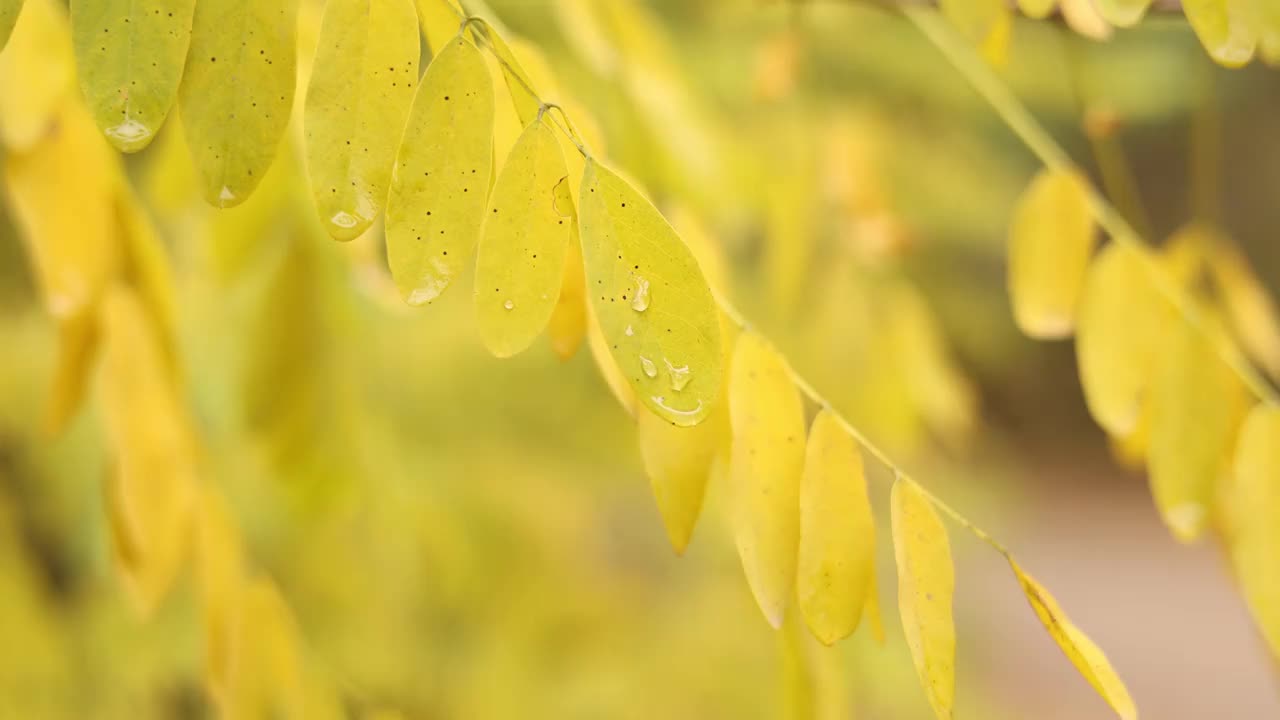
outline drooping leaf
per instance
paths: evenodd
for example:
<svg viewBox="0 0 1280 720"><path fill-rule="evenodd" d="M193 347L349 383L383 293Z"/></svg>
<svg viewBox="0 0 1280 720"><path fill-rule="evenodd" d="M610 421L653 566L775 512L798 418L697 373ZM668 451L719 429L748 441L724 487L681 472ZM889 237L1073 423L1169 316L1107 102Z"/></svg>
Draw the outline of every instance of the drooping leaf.
<svg viewBox="0 0 1280 720"><path fill-rule="evenodd" d="M843 428L836 416L824 409L815 419L810 428L800 492L800 526L797 583L799 605L810 630L823 643L829 645L851 634L858 627L874 574L875 526L867 494L861 454L856 442Z"/></svg>
<svg viewBox="0 0 1280 720"><path fill-rule="evenodd" d="M998 32L998 28L1002 21L1007 22L1008 11L1004 3L999 0L941 0L939 7L947 19L974 45L981 45L987 42L994 32Z"/></svg>
<svg viewBox="0 0 1280 720"><path fill-rule="evenodd" d="M1010 565L1030 605L1041 622L1064 653L1081 674L1123 720L1137 720L1137 710L1125 686L1104 654L1095 643L1067 618L1052 595L1032 577L1024 572L1013 559L1009 558Z"/></svg>
<svg viewBox="0 0 1280 720"><path fill-rule="evenodd" d="M161 127L175 102L190 41L195 0L155 0L141 4L133 0L77 0L71 4L71 23L81 86L98 126L114 146L123 152L136 152L146 147Z"/></svg>
<svg viewBox="0 0 1280 720"><path fill-rule="evenodd" d="M1276 522L1280 515L1280 409L1260 404L1249 415L1242 428L1234 459L1233 512L1233 533L1229 545L1237 580L1241 586L1255 621L1274 656L1280 660L1280 571L1280 522Z"/></svg>
<svg viewBox="0 0 1280 720"><path fill-rule="evenodd" d="M1086 187L1081 179L1073 173L1044 170L1038 174L1018 201L1011 223L1009 239L1008 282L1015 320L1019 328L1029 336L1041 339L1056 339L1070 336L1074 328L1077 304L1089 258L1094 244L1094 227Z"/></svg>
<svg viewBox="0 0 1280 720"><path fill-rule="evenodd" d="M1182 9L1189 23L1203 46L1215 62L1226 67L1240 67L1248 63L1252 57L1258 40L1258 28L1255 10L1252 0L1182 0Z"/></svg>
<svg viewBox="0 0 1280 720"><path fill-rule="evenodd" d="M575 216L571 229L557 301L548 324L547 330L553 352L562 361L567 361L575 355L587 333L587 319L585 277L577 222Z"/></svg>
<svg viewBox="0 0 1280 720"><path fill-rule="evenodd" d="M23 6L23 0L0 0L0 51L6 46Z"/></svg>
<svg viewBox="0 0 1280 720"><path fill-rule="evenodd" d="M416 0L418 18L433 57L439 54L450 41L457 36L464 16L455 6L453 0Z"/></svg>
<svg viewBox="0 0 1280 720"><path fill-rule="evenodd" d="M82 406L85 392L97 357L100 343L97 317L92 312L58 319L58 357L46 412L46 427L51 435L59 435Z"/></svg>
<svg viewBox="0 0 1280 720"><path fill-rule="evenodd" d="M722 352L717 305L692 254L650 202L623 179L594 160L588 159L581 186L580 225L588 292L596 316L613 357L636 392L638 399L661 417L676 425L694 425L708 416L719 396Z"/></svg>
<svg viewBox="0 0 1280 720"><path fill-rule="evenodd" d="M1100 13L1092 0L1059 0L1059 7L1066 24L1074 31L1082 36L1098 41L1104 41L1110 38L1114 32L1111 25Z"/></svg>
<svg viewBox="0 0 1280 720"><path fill-rule="evenodd" d="M330 235L339 240L353 240L369 228L385 203L398 143L411 105L418 77L419 39L412 0L332 0L325 5L315 63L306 95L304 120L307 164L314 199L322 222Z"/></svg>
<svg viewBox="0 0 1280 720"><path fill-rule="evenodd" d="M1210 251L1208 264L1221 298L1222 304L1235 335L1251 358L1267 371L1273 378L1280 377L1280 310L1266 287L1254 272L1241 249L1225 238L1217 238Z"/></svg>
<svg viewBox="0 0 1280 720"><path fill-rule="evenodd" d="M490 352L499 357L508 357L526 349L547 325L556 307L574 215L568 193L567 172L560 146L547 122L536 117L521 135L498 176L481 231L477 255L475 301L480 337Z"/></svg>
<svg viewBox="0 0 1280 720"><path fill-rule="evenodd" d="M223 494L207 483L201 490L195 537L195 560L200 591L204 627L206 682L210 695L218 704L225 704L230 680L237 608L242 586L245 581L245 562L239 534Z"/></svg>
<svg viewBox="0 0 1280 720"><path fill-rule="evenodd" d="M1017 0L1017 6L1020 12L1030 18L1035 19L1043 19L1049 16L1053 11L1057 4L1057 0Z"/></svg>
<svg viewBox="0 0 1280 720"><path fill-rule="evenodd" d="M805 435L803 405L784 361L763 338L746 331L738 338L730 369L729 408L732 438L730 476L736 544L750 588L767 621L775 628L781 627L795 586L799 532L799 492L804 465Z"/></svg>
<svg viewBox="0 0 1280 720"><path fill-rule="evenodd" d="M600 324L590 304L586 306L587 320L587 341L593 359L602 378L615 398L628 414L635 418L638 408L638 400L635 391L619 367L608 347L608 342L600 328Z"/></svg>
<svg viewBox="0 0 1280 720"><path fill-rule="evenodd" d="M172 378L179 378L177 341L178 323L173 273L163 242L142 203L127 183L122 183L116 197L115 208L119 230L121 260L119 273L136 291L149 315Z"/></svg>
<svg viewBox="0 0 1280 720"><path fill-rule="evenodd" d="M78 99L68 95L59 110L55 128L39 142L22 151L11 151L5 159L5 176L10 206L33 263L47 310L56 317L64 318L86 313L103 294L119 263L119 256L114 203L118 185L121 181L116 159ZM30 4L29 8L38 8L43 0Z"/></svg>
<svg viewBox="0 0 1280 720"><path fill-rule="evenodd" d="M419 86L397 156L387 206L386 226L388 261L396 284L407 303L417 306L432 301L444 291L469 260L480 235L493 164L494 95L488 69L479 51L462 35L458 35L431 62Z"/></svg>
<svg viewBox="0 0 1280 720"><path fill-rule="evenodd" d="M279 718L304 718L305 689L298 645L298 632L290 610L270 580L255 578L243 584L236 604L237 609L226 704L223 709L225 717L236 719Z"/></svg>
<svg viewBox="0 0 1280 720"><path fill-rule="evenodd" d="M1109 23L1117 27L1130 27L1137 24L1144 16L1152 0L1097 0L1097 9L1100 15Z"/></svg>
<svg viewBox="0 0 1280 720"><path fill-rule="evenodd" d="M197 477L195 453L186 418L149 314L134 292L118 285L104 301L102 387L104 413L111 447L116 460L115 470L109 477L107 493L123 577L139 610L149 614L166 594L184 562Z"/></svg>
<svg viewBox="0 0 1280 720"><path fill-rule="evenodd" d="M9 152L26 150L50 131L66 97L72 92L75 64L66 14L61 3L51 0L31 0L23 5L13 28L12 40L0 55L0 136Z"/></svg>
<svg viewBox="0 0 1280 720"><path fill-rule="evenodd" d="M179 92L181 118L206 202L225 209L240 204L253 192L273 162L290 117L296 79L296 0L199 0L193 19L190 48Z"/></svg>
<svg viewBox="0 0 1280 720"><path fill-rule="evenodd" d="M1162 301L1151 283L1138 250L1116 241L1103 249L1088 270L1080 298L1075 349L1085 400L1094 419L1111 435L1125 438L1137 427L1145 394L1152 382L1152 371L1159 352L1163 326Z"/></svg>
<svg viewBox="0 0 1280 720"><path fill-rule="evenodd" d="M1217 482L1228 470L1231 449L1244 412L1244 388L1212 345L1213 326L1203 330L1183 321L1170 331L1156 367L1151 395L1151 422L1148 457L1149 475L1153 497L1167 526L1180 541L1189 542L1201 535L1211 510Z"/></svg>
<svg viewBox="0 0 1280 720"><path fill-rule="evenodd" d="M691 427L674 426L643 407L637 409L637 431L641 457L661 516L670 541L677 554L683 554L691 537L700 514L706 489L714 464L727 452L729 444L729 428L728 403L720 402L703 422ZM732 348L731 341L737 337L738 328L725 318L721 324L722 337L726 342L726 353ZM726 357L725 364L729 366L731 359Z"/></svg>
<svg viewBox="0 0 1280 720"><path fill-rule="evenodd" d="M809 720L816 717L817 684L809 646L810 640L806 637L800 619L794 616L787 619L777 636L777 640L781 657L782 683L782 717L786 720Z"/></svg>
<svg viewBox="0 0 1280 720"><path fill-rule="evenodd" d="M940 720L949 720L953 713L955 682L955 633L952 609L954 590L954 570L947 532L930 501L912 480L900 476L894 483L891 494L892 524L899 583L899 606L904 632L919 678L934 711Z"/></svg>

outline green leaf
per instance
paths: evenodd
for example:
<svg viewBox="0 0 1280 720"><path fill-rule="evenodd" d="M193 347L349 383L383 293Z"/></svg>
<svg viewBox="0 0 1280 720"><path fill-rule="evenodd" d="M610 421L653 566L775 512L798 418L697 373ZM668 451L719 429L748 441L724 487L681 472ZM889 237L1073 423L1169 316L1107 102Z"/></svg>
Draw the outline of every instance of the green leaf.
<svg viewBox="0 0 1280 720"><path fill-rule="evenodd" d="M566 257L569 232L573 222L572 202L568 194L567 171L561 148L550 126L537 118L522 132L497 178L479 242L474 296L480 335L487 348L497 357L509 357L526 349L545 328L556 306Z"/></svg>
<svg viewBox="0 0 1280 720"><path fill-rule="evenodd" d="M386 231L388 261L394 280L407 304L418 305L433 301L448 287L470 258L477 242L484 217L493 164L494 93L489 71L478 49L460 33L430 63L418 89L396 160L387 206Z"/></svg>
<svg viewBox="0 0 1280 720"><path fill-rule="evenodd" d="M873 587L875 538L875 525L867 495L862 459L856 442L841 426L837 417L828 410L824 410L813 420L807 445L800 494L800 531L797 582L797 593L801 610L810 629L820 642L830 645L854 632L858 625L868 593Z"/></svg>
<svg viewBox="0 0 1280 720"><path fill-rule="evenodd" d="M785 362L764 339L748 331L740 334L731 363L729 387L729 408L731 431L730 485L733 498L733 520L736 544L750 588L764 616L775 629L781 627L795 588L799 534L799 493L805 458L805 421L802 402Z"/></svg>
<svg viewBox="0 0 1280 720"><path fill-rule="evenodd" d="M296 0L200 0L194 16L187 65L179 93L180 109L186 137L199 173L203 195L210 204L225 208L240 204L253 192L271 165L288 123L294 94L296 58Z"/></svg>
<svg viewBox="0 0 1280 720"><path fill-rule="evenodd" d="M939 720L949 720L953 714L955 686L955 631L952 610L955 583L954 570L947 533L930 501L913 481L899 475L891 491L892 524L899 583L899 606L904 632L920 681Z"/></svg>
<svg viewBox="0 0 1280 720"><path fill-rule="evenodd" d="M418 77L419 37L412 0L330 0L325 8L314 67L306 97L304 118L307 165L315 202L322 224L334 239L353 240L370 227L386 201L396 150L412 101Z"/></svg>
<svg viewBox="0 0 1280 720"><path fill-rule="evenodd" d="M149 144L163 123L175 101L190 41L195 0L157 0L141 3L131 0L77 0L71 4L71 23L81 86L98 126L115 147L124 152L137 152Z"/></svg>
<svg viewBox="0 0 1280 720"><path fill-rule="evenodd" d="M0 50L6 45L18 18L23 6L23 0L0 0Z"/></svg>
<svg viewBox="0 0 1280 720"><path fill-rule="evenodd" d="M587 291L609 349L642 403L674 425L693 425L707 417L718 397L722 372L721 341L717 306L694 256L654 206L626 181L593 159L587 159L580 191L581 235L587 280Z"/></svg>

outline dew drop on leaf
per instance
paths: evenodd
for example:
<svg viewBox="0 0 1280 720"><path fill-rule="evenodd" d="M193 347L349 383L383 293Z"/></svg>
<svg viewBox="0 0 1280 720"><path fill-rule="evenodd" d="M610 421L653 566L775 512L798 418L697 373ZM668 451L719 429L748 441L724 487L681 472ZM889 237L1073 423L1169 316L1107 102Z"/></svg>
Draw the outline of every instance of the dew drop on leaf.
<svg viewBox="0 0 1280 720"><path fill-rule="evenodd" d="M633 309L638 312L644 312L649 307L650 301L650 282L642 277L636 276L636 286L631 303Z"/></svg>
<svg viewBox="0 0 1280 720"><path fill-rule="evenodd" d="M656 365L648 357L641 356L639 359L644 373L647 377L652 378L656 377L657 373Z"/></svg>
<svg viewBox="0 0 1280 720"><path fill-rule="evenodd" d="M691 372L688 365L678 366L673 365L670 360L664 360L670 380L671 386L673 390L678 392L683 390L689 383L691 376Z"/></svg>

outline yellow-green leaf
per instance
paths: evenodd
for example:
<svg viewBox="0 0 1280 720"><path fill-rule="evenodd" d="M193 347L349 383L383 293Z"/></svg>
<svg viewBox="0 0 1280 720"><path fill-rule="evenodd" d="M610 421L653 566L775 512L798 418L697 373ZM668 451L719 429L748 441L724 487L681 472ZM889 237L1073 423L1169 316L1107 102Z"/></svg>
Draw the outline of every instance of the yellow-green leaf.
<svg viewBox="0 0 1280 720"><path fill-rule="evenodd" d="M290 117L296 78L296 0L200 0L194 14L189 54L179 92L180 111L186 138L201 180L202 192L207 202L223 208L239 205L253 192L271 165Z"/></svg>
<svg viewBox="0 0 1280 720"><path fill-rule="evenodd" d="M206 684L213 699L220 704L226 704L234 641L236 608L245 578L244 558L239 534L225 499L213 486L206 484L202 490L198 507L194 557L200 589L205 641Z"/></svg>
<svg viewBox="0 0 1280 720"><path fill-rule="evenodd" d="M1055 339L1071 336L1075 323L1076 307L1094 240L1094 228L1087 190L1083 180L1073 173L1045 170L1038 174L1018 201L1011 224L1009 239L1008 280L1015 321L1020 329L1029 336L1041 339Z"/></svg>
<svg viewBox="0 0 1280 720"><path fill-rule="evenodd" d="M104 301L102 386L104 411L110 444L116 460L115 472L110 476L107 495L116 530L117 552L126 584L139 609L146 614L155 608L173 582L185 560L190 514L198 479L194 449L180 401L150 317L139 298L129 289L117 286Z"/></svg>
<svg viewBox="0 0 1280 720"><path fill-rule="evenodd" d="M266 579L256 578L244 584L237 601L236 625L233 637L231 670L223 716L233 720L254 720L262 718L302 718L305 705L305 688L298 645L298 633L291 612L275 587Z"/></svg>
<svg viewBox="0 0 1280 720"><path fill-rule="evenodd" d="M1137 720L1137 710L1125 686L1104 654L1086 635L1067 618L1051 594L1034 579L1023 571L1013 559L1009 557L1009 562L1032 609L1058 645L1081 674L1123 720Z"/></svg>
<svg viewBox="0 0 1280 720"><path fill-rule="evenodd" d="M99 349L99 335L96 315L87 313L80 315L58 319L58 357L46 413L46 427L51 435L59 435L81 407Z"/></svg>
<svg viewBox="0 0 1280 720"><path fill-rule="evenodd" d="M484 216L493 162L494 95L489 70L477 48L460 33L430 63L418 89L396 160L387 207L386 232L388 259L393 278L406 302L416 306L438 298L468 262L477 242Z"/></svg>
<svg viewBox="0 0 1280 720"><path fill-rule="evenodd" d="M1233 508L1234 533L1229 542L1236 575L1254 618L1275 657L1280 659L1280 571L1280 476L1280 409L1261 404L1251 412L1242 429L1236 451Z"/></svg>
<svg viewBox="0 0 1280 720"><path fill-rule="evenodd" d="M1021 13L1033 19L1043 19L1049 16L1052 12L1057 4L1057 0L1017 0L1017 7Z"/></svg>
<svg viewBox="0 0 1280 720"><path fill-rule="evenodd" d="M1119 27L1130 27L1137 24L1144 16L1153 0L1096 0L1097 8L1100 15L1110 24Z"/></svg>
<svg viewBox="0 0 1280 720"><path fill-rule="evenodd" d="M71 23L81 86L98 126L115 147L124 152L136 152L146 147L164 122L175 101L190 42L195 0L155 0L141 4L133 0L77 0L71 4Z"/></svg>
<svg viewBox="0 0 1280 720"><path fill-rule="evenodd" d="M412 0L331 0L325 6L314 67L306 94L304 119L307 164L313 195L321 220L329 234L339 240L353 240L369 228L386 201L396 151L413 98L413 91L418 79L419 37Z"/></svg>
<svg viewBox="0 0 1280 720"><path fill-rule="evenodd" d="M1162 301L1151 284L1139 251L1122 243L1111 243L1100 252L1087 272L1079 304L1075 347L1079 372L1087 406L1097 423L1112 436L1128 437L1137 427L1145 394L1151 384L1153 367L1159 351L1165 317Z"/></svg>
<svg viewBox="0 0 1280 720"><path fill-rule="evenodd" d="M999 26L1002 21L1007 22L1008 11L1002 0L940 0L939 6L946 18L974 45L984 44L994 32L999 32Z"/></svg>
<svg viewBox="0 0 1280 720"><path fill-rule="evenodd" d="M899 607L905 636L921 682L937 718L948 720L953 714L955 682L955 631L952 610L954 591L954 570L947 532L930 501L912 480L900 476L894 483L891 494L892 525L899 582Z"/></svg>
<svg viewBox="0 0 1280 720"><path fill-rule="evenodd" d="M10 152L5 159L5 177L10 205L17 226L27 246L48 312L59 318L70 317L87 311L103 294L118 265L118 245L114 201L120 179L116 158L77 98L68 95L59 110L55 129L34 145L20 152ZM42 0L30 4L28 8L40 7Z"/></svg>
<svg viewBox="0 0 1280 720"><path fill-rule="evenodd" d="M1161 351L1151 393L1152 411L1148 456L1149 477L1153 496L1166 524L1177 538L1185 542L1196 539L1204 528L1212 506L1217 482L1228 470L1230 453L1244 410L1244 390L1239 381L1217 352L1202 330L1183 322L1175 326Z"/></svg>
<svg viewBox="0 0 1280 720"><path fill-rule="evenodd" d="M1226 238L1217 238L1210 249L1208 263L1221 297L1223 307L1241 344L1251 357L1273 377L1280 377L1280 312L1270 292L1257 276L1240 248Z"/></svg>
<svg viewBox="0 0 1280 720"><path fill-rule="evenodd" d="M66 96L71 93L75 68L66 15L61 3L50 0L31 0L23 6L14 26L11 41L0 55L0 135L9 151L25 150L49 132Z"/></svg>
<svg viewBox="0 0 1280 720"><path fill-rule="evenodd" d="M548 322L547 332L553 351L560 360L567 362L577 351L587 333L587 317L585 279L579 234L575 217L571 226L568 247L556 305Z"/></svg>
<svg viewBox="0 0 1280 720"><path fill-rule="evenodd" d="M799 606L810 629L818 640L829 645L851 634L858 626L874 573L875 527L867 493L861 455L856 442L842 427L837 417L828 410L822 410L814 420L810 429L800 492L800 527L797 582Z"/></svg>
<svg viewBox="0 0 1280 720"><path fill-rule="evenodd" d="M1215 62L1226 67L1240 67L1248 63L1254 52L1258 38L1257 16L1252 0L1182 0L1182 9L1189 23L1203 46Z"/></svg>
<svg viewBox="0 0 1280 720"><path fill-rule="evenodd" d="M572 202L568 194L567 172L560 146L549 125L537 117L520 136L497 178L482 229L478 250L474 296L480 335L489 351L499 357L508 357L526 349L547 325L556 306L573 219Z"/></svg>
<svg viewBox="0 0 1280 720"><path fill-rule="evenodd" d="M416 0L419 21L433 57L441 52L451 39L457 37L463 18L453 5L453 0Z"/></svg>
<svg viewBox="0 0 1280 720"><path fill-rule="evenodd" d="M579 204L581 236L587 280L587 291L611 353L643 404L674 425L694 425L708 415L718 398L722 372L721 341L717 306L694 256L652 204L626 181L593 159L587 159Z"/></svg>
<svg viewBox="0 0 1280 720"><path fill-rule="evenodd" d="M780 628L795 586L799 533L799 493L805 453L805 428L802 402L784 361L764 339L750 332L743 332L737 341L730 368L729 407L732 438L730 480L734 500L733 519L736 543L749 585L762 612L773 627Z"/></svg>
<svg viewBox="0 0 1280 720"><path fill-rule="evenodd" d="M1113 33L1113 28L1095 7L1094 0L1059 0L1059 6L1063 17L1066 23L1072 30L1081 35L1097 41L1104 41L1110 38Z"/></svg>
<svg viewBox="0 0 1280 720"><path fill-rule="evenodd" d="M4 48L8 41L23 6L23 0L0 0L0 51Z"/></svg>

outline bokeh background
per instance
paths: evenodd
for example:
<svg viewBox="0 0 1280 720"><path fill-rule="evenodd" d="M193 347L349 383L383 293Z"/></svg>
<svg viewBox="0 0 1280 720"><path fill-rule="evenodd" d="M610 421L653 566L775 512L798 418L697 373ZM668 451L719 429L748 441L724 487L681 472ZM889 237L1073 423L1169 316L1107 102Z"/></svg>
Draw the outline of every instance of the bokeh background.
<svg viewBox="0 0 1280 720"><path fill-rule="evenodd" d="M888 472L872 466L869 481L880 528L880 594L888 639L882 647L864 630L827 652L793 626L777 634L761 619L744 581L724 515L724 489L713 483L692 545L683 558L671 552L643 473L632 421L611 396L586 348L560 363L545 341L510 361L483 352L465 284L426 309L402 307L386 274L379 229L347 245L329 241L314 217L294 127L262 188L241 208L219 212L202 204L177 121L148 150L127 160L130 178L161 228L177 277L181 357L210 480L224 489L253 556L296 614L307 657L332 680L355 718L393 711L406 718L775 718L808 703L821 718L928 718L898 623L887 517ZM1086 415L1070 343L1033 343L1015 331L1004 287L1006 219L1037 163L935 50L900 18L861 3L665 0L631 3L636 21L624 28L584 19L577 2L489 0L493 14L544 54L565 98L588 111L611 160L642 183L681 229L711 238L731 298L827 397L917 477L1008 544L1110 656L1147 718L1280 718L1280 684L1216 546L1179 546L1162 527L1143 481ZM101 484L108 467L95 399L60 437L49 437L42 424L55 362L56 329L41 309L20 239L7 216L0 220L0 717L199 718L213 715L204 697L199 600L188 577L151 619L137 618L113 573ZM1103 43L1073 35L1056 21L1017 21L1001 75L1158 244L1193 219L1215 223L1242 246L1267 289L1277 288L1280 83L1270 68L1216 69L1181 18L1153 17ZM1101 719L1109 712L1043 632L999 556L957 531L958 714L970 718ZM321 3L301 1L299 73L309 64ZM802 643L814 663L800 670L786 662L785 644ZM622 82L622 67L639 65L648 82Z"/></svg>

